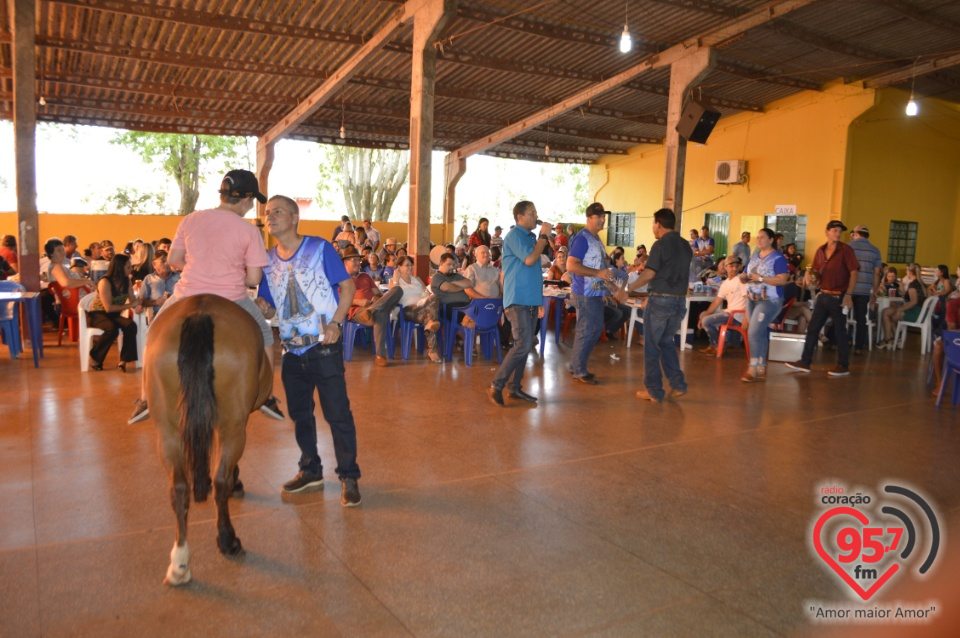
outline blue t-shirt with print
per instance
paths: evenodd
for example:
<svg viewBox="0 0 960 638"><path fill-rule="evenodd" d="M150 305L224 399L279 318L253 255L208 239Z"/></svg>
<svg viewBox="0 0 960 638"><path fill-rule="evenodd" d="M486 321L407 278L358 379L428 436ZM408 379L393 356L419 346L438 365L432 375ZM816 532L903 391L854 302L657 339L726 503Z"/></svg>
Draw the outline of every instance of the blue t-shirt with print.
<svg viewBox="0 0 960 638"><path fill-rule="evenodd" d="M571 242L569 256L579 259L584 266L596 269L602 269L607 267L606 255L602 241L594 237L589 231L585 230L578 233ZM604 296L610 293L603 279L591 276L583 277L572 273L572 280L571 293L586 296Z"/></svg>
<svg viewBox="0 0 960 638"><path fill-rule="evenodd" d="M321 322L324 326L332 320L339 303L339 283L350 278L336 249L323 238L312 236L303 236L302 241L296 252L288 259L281 259L275 247L268 252L269 264L265 269L259 288L259 296L277 309L280 338L285 350L300 355L322 340Z"/></svg>

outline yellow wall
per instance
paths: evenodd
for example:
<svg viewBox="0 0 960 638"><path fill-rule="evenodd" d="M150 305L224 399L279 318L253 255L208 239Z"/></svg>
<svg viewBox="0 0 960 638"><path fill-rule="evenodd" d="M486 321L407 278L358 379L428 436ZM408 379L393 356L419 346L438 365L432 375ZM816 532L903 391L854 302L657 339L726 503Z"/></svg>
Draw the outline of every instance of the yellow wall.
<svg viewBox="0 0 960 638"><path fill-rule="evenodd" d="M683 215L678 228L685 238L687 229L703 226L705 212L730 214L729 246L737 242L742 228L754 230L757 216L773 213L777 204L797 205L797 213L808 216L807 248L818 245L827 221L841 216L843 174L846 161L847 129L851 122L874 104L874 92L840 85L828 87L822 93L806 92L769 104L765 113L744 113L722 118L705 145L688 144L687 152ZM637 212L636 244L645 243L649 249L652 242L652 213L662 205L665 160L663 146L643 145L632 148L628 156L602 157L590 172L594 197L610 211ZM718 160L746 160L749 180L745 185L721 185L714 182L715 165Z"/></svg>
<svg viewBox="0 0 960 638"><path fill-rule="evenodd" d="M39 224L40 250L47 239L71 234L77 236L81 250L93 242L108 239L121 249L127 242L138 238L149 241L165 237L172 239L182 217L176 216L129 215L84 215L39 213ZM330 239L337 221L306 220L301 222L300 229L302 233L318 235ZM380 222L373 224L381 233L382 240L396 236L401 243L407 239L407 224ZM12 234L18 236L16 212L0 213L0 235ZM441 243L443 225L431 225L431 241Z"/></svg>
<svg viewBox="0 0 960 638"><path fill-rule="evenodd" d="M870 227L872 241L886 258L890 220L918 222L917 260L923 267L946 263L953 273L960 260L960 105L932 99L920 100L920 115L912 117L905 116L905 107L910 95L902 91L890 89L879 92L876 105L857 118L850 127L849 152L850 161L844 191L844 208L847 225L862 223Z"/></svg>

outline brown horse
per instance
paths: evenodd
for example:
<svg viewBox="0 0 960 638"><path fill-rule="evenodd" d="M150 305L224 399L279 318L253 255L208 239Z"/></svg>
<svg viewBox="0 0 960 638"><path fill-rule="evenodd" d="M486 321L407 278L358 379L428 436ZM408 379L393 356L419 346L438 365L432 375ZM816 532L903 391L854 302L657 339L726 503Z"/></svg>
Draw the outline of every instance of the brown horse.
<svg viewBox="0 0 960 638"><path fill-rule="evenodd" d="M222 554L235 555L243 551L229 518L228 499L234 490L236 466L244 450L247 418L270 396L273 373L265 357L262 333L251 316L235 303L215 295L203 294L183 299L161 313L150 327L146 344L144 380L151 415L158 428L160 450L171 475L170 498L179 524L164 584L182 585L190 581L189 550L186 538L191 480L195 502L205 501L210 488L210 455L215 433L219 449L219 461L213 483L217 508L218 547Z"/></svg>

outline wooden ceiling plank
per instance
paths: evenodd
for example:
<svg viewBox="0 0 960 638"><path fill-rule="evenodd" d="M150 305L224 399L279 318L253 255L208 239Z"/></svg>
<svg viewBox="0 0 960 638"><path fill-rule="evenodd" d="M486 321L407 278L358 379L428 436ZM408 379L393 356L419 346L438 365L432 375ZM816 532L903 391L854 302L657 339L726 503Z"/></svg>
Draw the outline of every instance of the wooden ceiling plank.
<svg viewBox="0 0 960 638"><path fill-rule="evenodd" d="M758 26L808 4L815 0L786 0L767 5L692 38L687 39L657 55L650 56L636 65L602 82L597 83L565 99L495 133L479 139L452 152L447 159L448 163L460 161L474 154L482 152L518 135L524 131L544 123L567 111L577 108L600 94L634 79L638 75L651 69L669 65L697 51L719 45L751 28Z"/></svg>
<svg viewBox="0 0 960 638"><path fill-rule="evenodd" d="M936 15L929 11L925 11L911 3L900 0L880 0L880 3L897 12L911 20L956 33L960 33L960 23L941 16Z"/></svg>

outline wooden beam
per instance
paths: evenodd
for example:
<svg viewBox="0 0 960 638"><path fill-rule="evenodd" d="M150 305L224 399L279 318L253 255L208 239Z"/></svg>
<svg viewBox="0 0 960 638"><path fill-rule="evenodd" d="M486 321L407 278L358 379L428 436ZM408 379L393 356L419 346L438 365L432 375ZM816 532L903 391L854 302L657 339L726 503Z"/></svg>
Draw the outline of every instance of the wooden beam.
<svg viewBox="0 0 960 638"><path fill-rule="evenodd" d="M566 99L502 129L494 134L479 139L454 151L455 159L462 159L483 151L518 135L528 129L546 122L569 110L576 108L597 96L634 79L638 75L651 69L668 65L701 49L719 45L751 28L777 18L815 0L786 0L770 4L692 38L687 39L659 54L650 56L634 66L606 80L578 92Z"/></svg>
<svg viewBox="0 0 960 638"><path fill-rule="evenodd" d="M960 33L960 23L947 17L935 14L933 11L926 11L911 3L901 0L879 0L881 4L897 12L910 20L918 22L955 33Z"/></svg>
<svg viewBox="0 0 960 638"><path fill-rule="evenodd" d="M764 109L762 105L740 101L735 99L698 92L697 100L702 104L714 107L735 110L759 112L763 112ZM642 82L638 80L634 80L623 85L625 88L629 88L637 91L658 95L666 98L669 96L669 86Z"/></svg>
<svg viewBox="0 0 960 638"><path fill-rule="evenodd" d="M960 53L955 53L951 55L946 55L925 61L914 65L904 66L896 70L874 75L862 81L865 88L883 88L907 81L915 77L922 76L960 64Z"/></svg>
<svg viewBox="0 0 960 638"><path fill-rule="evenodd" d="M258 146L271 144L282 138L308 117L320 106L327 101L347 83L351 76L355 74L359 67L381 48L403 23L408 16L405 10L397 10L377 32L356 51L325 81L281 120L259 138Z"/></svg>
<svg viewBox="0 0 960 638"><path fill-rule="evenodd" d="M457 10L457 17L488 24L501 28L539 36L555 40L605 47L614 48L618 45L619 37L566 27L541 21L527 15L502 15L474 6L469 7L459 6Z"/></svg>
<svg viewBox="0 0 960 638"><path fill-rule="evenodd" d="M40 292L39 253L40 247L36 176L36 65L35 44L37 0L7 0L7 10L12 23L13 41L12 45L13 89L12 113L14 124L15 182L17 204L19 264L20 282L29 291Z"/></svg>
<svg viewBox="0 0 960 638"><path fill-rule="evenodd" d="M803 90L820 91L822 87L818 83L799 77L768 69L762 70L753 69L725 59L719 55L715 69L732 75L753 81L785 86Z"/></svg>

